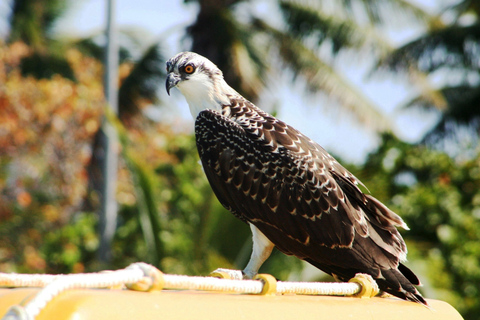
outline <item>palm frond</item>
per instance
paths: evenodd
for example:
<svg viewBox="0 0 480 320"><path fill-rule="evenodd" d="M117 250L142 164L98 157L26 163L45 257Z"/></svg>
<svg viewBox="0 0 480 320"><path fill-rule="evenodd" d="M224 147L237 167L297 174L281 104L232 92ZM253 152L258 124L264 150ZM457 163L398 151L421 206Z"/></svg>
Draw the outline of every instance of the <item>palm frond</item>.
<svg viewBox="0 0 480 320"><path fill-rule="evenodd" d="M70 44L71 46L76 48L77 49L83 54L94 58L100 61L102 61L104 54L104 46L98 43L97 44L96 38L100 36L98 35L94 35L92 36L72 41Z"/></svg>
<svg viewBox="0 0 480 320"><path fill-rule="evenodd" d="M22 59L20 65L21 71L23 76L32 76L38 79L48 79L52 78L56 74L58 74L65 78L76 81L74 73L71 67L65 57L51 54L45 54L37 52L33 52L32 54Z"/></svg>
<svg viewBox="0 0 480 320"><path fill-rule="evenodd" d="M456 86L448 86L440 89L439 91L445 99L446 103L446 107L441 111L439 120L433 128L427 132L423 140L429 143L437 143L447 138L452 139L461 128L465 129L478 135L480 131L480 86L472 86L464 84ZM435 104L421 96L418 96L407 103L402 107L406 109L417 108L427 110L437 109Z"/></svg>
<svg viewBox="0 0 480 320"><path fill-rule="evenodd" d="M370 24L379 25L389 25L396 21L404 21L410 19L414 21L422 23L428 26L434 25L438 22L438 18L432 16L413 2L406 0L361 0L357 1L347 0L340 1L347 12L352 16L357 16L361 15L367 17ZM358 12L358 5L360 5L363 12Z"/></svg>
<svg viewBox="0 0 480 320"><path fill-rule="evenodd" d="M303 77L307 82L310 91L315 92L323 91L340 103L340 105L353 114L361 123L378 132L388 131L392 129L390 122L385 116L380 113L374 103L366 97L329 65L320 59L315 53L296 38L276 29L257 19L254 22L258 29L269 35L274 43L279 53L279 56L290 69L294 71L295 75Z"/></svg>
<svg viewBox="0 0 480 320"><path fill-rule="evenodd" d="M264 86L261 70L264 70L265 66L258 47L253 44L253 39L254 35L248 26L242 23L236 19L232 10L226 6L213 9L209 7L205 8L201 5L201 10L195 22L187 28L187 34L193 40L191 50L200 54L206 57L215 63L222 71L227 82L233 87L237 88L240 93L251 100L255 100L261 90Z"/></svg>
<svg viewBox="0 0 480 320"><path fill-rule="evenodd" d="M126 28L119 30L119 64L135 59L138 56L142 54L137 48L144 48L144 42L141 41L142 37L139 33L138 30ZM103 31L99 31L91 34L87 37L76 39L72 39L69 41L69 45L79 50L84 54L92 57L100 61L104 61L104 54L105 39Z"/></svg>
<svg viewBox="0 0 480 320"><path fill-rule="evenodd" d="M127 163L130 172L132 176L135 193L137 200L138 215L139 223L141 227L143 235L149 254L147 258L149 262L155 265L159 265L164 254L164 246L161 240L160 234L162 230L159 219L159 215L155 201L154 181L153 177L154 171L149 169L133 156L131 152L125 152L124 157Z"/></svg>
<svg viewBox="0 0 480 320"><path fill-rule="evenodd" d="M126 115L131 116L138 112L145 103L151 104L160 102L157 92L159 83L165 78L165 71L163 67L164 58L160 50L159 44L154 44L148 48L141 59L134 65L133 69L130 73L124 80L119 89L119 115L122 120Z"/></svg>
<svg viewBox="0 0 480 320"><path fill-rule="evenodd" d="M456 68L467 68L476 70L480 70L480 62L478 54L480 47L480 24L468 26L453 26L440 30L434 31L419 38L395 50L378 65L394 70L407 70L412 66L424 72L433 72L443 67Z"/></svg>
<svg viewBox="0 0 480 320"><path fill-rule="evenodd" d="M368 24L359 24L353 19L339 15L329 15L314 6L301 3L297 1L283 0L280 3L280 7L288 28L288 31L300 39L305 39L309 37L314 37L320 46L325 40L331 42L333 55L337 53L342 49L354 49L358 50L369 45L373 49L381 56L391 51L391 47L384 36L380 35L377 29Z"/></svg>
<svg viewBox="0 0 480 320"><path fill-rule="evenodd" d="M466 123L473 119L473 118L480 117L480 86L459 85L457 86L450 86L440 89L439 92L444 96L448 106L443 112L448 119L460 123ZM436 109L436 106L422 96L418 96L405 104L403 108L418 108L427 110Z"/></svg>
<svg viewBox="0 0 480 320"><path fill-rule="evenodd" d="M18 41L22 41L30 45L35 49L43 49L50 38L49 32L56 21L65 11L68 6L68 2L60 0L41 0L37 1L25 0L14 0L11 4L12 12L10 22L11 28L9 38L9 42Z"/></svg>
<svg viewBox="0 0 480 320"><path fill-rule="evenodd" d="M478 73L480 70L480 60L478 54L480 47L480 24L469 26L453 26L439 30L434 30L415 40L393 51L378 63L377 70L388 69L396 72L403 71L407 73L410 78L422 91L422 95L416 102L422 101L422 104L433 106L440 110L447 110L451 104L451 97L443 96L451 92L440 89L434 89L428 80L427 75L443 68L460 70L466 74L473 73Z"/></svg>
<svg viewBox="0 0 480 320"><path fill-rule="evenodd" d="M280 8L290 32L297 37L302 38L313 36L317 39L319 45L328 39L332 41L334 52L338 52L342 47L358 47L360 43L364 42L355 31L356 25L349 21L343 21L333 16L326 16L320 11L300 3L282 0L280 3Z"/></svg>

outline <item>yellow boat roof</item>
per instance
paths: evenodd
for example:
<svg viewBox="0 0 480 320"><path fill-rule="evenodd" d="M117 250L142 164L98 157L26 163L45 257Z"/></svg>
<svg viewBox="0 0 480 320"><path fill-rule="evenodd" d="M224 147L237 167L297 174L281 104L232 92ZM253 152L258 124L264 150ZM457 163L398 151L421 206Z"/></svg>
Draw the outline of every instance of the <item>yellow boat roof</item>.
<svg viewBox="0 0 480 320"><path fill-rule="evenodd" d="M300 319L304 320L339 319L372 320L376 319L403 320L426 320L430 319L443 320L451 320L462 319L459 313L447 303L436 300L427 300L431 309L416 303L404 301L396 298L368 298L296 295L252 295L183 290L169 290L142 292L128 290L92 289L64 291L45 306L36 319L41 320L55 320L110 319L114 320L149 319L206 319L211 320L262 319ZM0 289L0 315L4 315L12 305L25 304L39 292L40 288L15 288L11 289Z"/></svg>
<svg viewBox="0 0 480 320"><path fill-rule="evenodd" d="M134 263L125 269L91 274L47 275L0 274L0 315L3 320L40 320L44 319L67 320L100 319L104 320L159 319L194 319L201 320L272 319L333 320L338 319L373 320L377 319L400 320L454 320L463 319L454 308L445 302L426 299L430 307L396 298L374 297L378 292L376 284L369 276L359 274L348 283L316 283L284 282L278 281L271 275L259 274L256 280L239 280L231 278L231 273L216 270L215 277L196 277L164 274L153 266L143 263Z"/></svg>

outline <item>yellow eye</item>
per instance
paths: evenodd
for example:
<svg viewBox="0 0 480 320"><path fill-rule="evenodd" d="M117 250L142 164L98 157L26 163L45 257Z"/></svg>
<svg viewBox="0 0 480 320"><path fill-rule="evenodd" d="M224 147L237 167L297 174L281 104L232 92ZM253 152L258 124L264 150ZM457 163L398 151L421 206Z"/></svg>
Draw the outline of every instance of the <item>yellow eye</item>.
<svg viewBox="0 0 480 320"><path fill-rule="evenodd" d="M192 74L194 71L195 70L193 66L191 65L186 65L184 69L185 73L190 74Z"/></svg>

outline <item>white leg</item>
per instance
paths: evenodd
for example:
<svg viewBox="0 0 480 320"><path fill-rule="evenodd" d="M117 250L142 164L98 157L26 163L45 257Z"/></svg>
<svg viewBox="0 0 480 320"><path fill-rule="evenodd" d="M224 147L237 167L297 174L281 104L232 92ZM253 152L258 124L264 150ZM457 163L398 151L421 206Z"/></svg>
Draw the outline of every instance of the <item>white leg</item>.
<svg viewBox="0 0 480 320"><path fill-rule="evenodd" d="M252 224L250 224L253 236L253 248L251 257L245 269L243 270L244 278L251 279L257 274L260 267L267 259L271 255L274 245L259 229Z"/></svg>

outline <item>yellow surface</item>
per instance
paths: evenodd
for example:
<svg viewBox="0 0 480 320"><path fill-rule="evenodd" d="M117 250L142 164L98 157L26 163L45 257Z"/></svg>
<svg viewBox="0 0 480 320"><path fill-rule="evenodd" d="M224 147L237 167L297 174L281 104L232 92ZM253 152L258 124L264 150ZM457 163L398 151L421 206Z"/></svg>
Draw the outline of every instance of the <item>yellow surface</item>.
<svg viewBox="0 0 480 320"><path fill-rule="evenodd" d="M319 296L281 295L266 296L190 291L178 291L168 290L148 292L139 292L123 290L91 289L89 290L73 290L62 293L46 306L40 313L36 320L53 319L57 320L108 319L122 320L143 319L193 319L200 320L271 319L279 320L284 319L320 320L325 319L333 320L338 319L372 320L379 319L399 320L462 319L459 313L447 303L436 300L427 300L432 308L429 309L418 304L393 298L377 298L363 299L351 297L331 297ZM16 288L14 289L0 289L0 318L4 315L11 306L19 304L25 305L40 289Z"/></svg>

